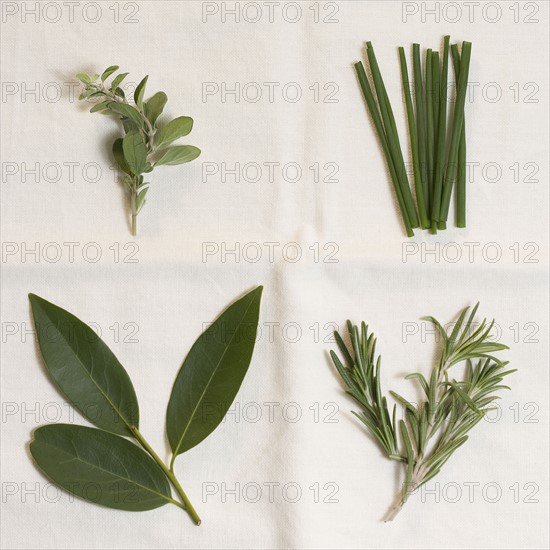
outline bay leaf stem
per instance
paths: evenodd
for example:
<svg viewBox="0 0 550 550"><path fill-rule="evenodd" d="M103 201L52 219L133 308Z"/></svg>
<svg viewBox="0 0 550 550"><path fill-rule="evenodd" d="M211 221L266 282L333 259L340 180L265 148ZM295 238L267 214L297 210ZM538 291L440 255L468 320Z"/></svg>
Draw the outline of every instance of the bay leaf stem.
<svg viewBox="0 0 550 550"><path fill-rule="evenodd" d="M135 426L131 426L131 430L135 437L146 451L148 452L161 468L172 484L181 499L183 504L180 506L186 511L197 526L201 524L201 520L176 477L173 470L169 469L152 448Z"/></svg>

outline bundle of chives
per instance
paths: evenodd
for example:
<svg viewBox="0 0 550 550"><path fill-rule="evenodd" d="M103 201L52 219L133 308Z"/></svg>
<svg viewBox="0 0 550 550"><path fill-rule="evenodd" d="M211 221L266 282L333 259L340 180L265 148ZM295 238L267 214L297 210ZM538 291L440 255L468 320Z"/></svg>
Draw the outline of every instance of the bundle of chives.
<svg viewBox="0 0 550 550"><path fill-rule="evenodd" d="M413 229L420 226L434 233L446 227L452 189L456 180L457 227L465 227L466 217L466 152L464 110L472 43L463 42L461 55L456 44L450 47L450 37L445 35L441 60L438 51L427 50L423 77L419 44L413 44L414 108L404 47L398 48L408 125L418 214L413 200L393 111L390 102L371 42L367 42L367 56L376 94L375 98L362 61L356 62L355 67L361 88L384 152L407 235L413 236ZM450 132L450 141L447 147L447 95L449 50L451 51L457 88L457 94Z"/></svg>

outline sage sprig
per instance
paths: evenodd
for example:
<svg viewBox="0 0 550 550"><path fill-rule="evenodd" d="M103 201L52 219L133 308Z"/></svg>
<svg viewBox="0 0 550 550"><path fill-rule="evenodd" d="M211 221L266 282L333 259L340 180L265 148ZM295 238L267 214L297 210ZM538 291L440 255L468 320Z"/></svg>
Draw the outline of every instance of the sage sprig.
<svg viewBox="0 0 550 550"><path fill-rule="evenodd" d="M108 507L131 511L149 510L171 503L185 510L198 526L201 520L175 475L174 462L176 457L201 442L219 425L235 398L250 364L255 344L262 290L261 285L245 295L226 309L195 342L177 375L168 405L166 427L173 454L169 467L155 452L139 430L139 408L136 395L128 373L105 344L91 328L69 312L33 294L29 294L39 347L47 370L61 391L78 411L98 428L53 423L34 430L30 451L39 468L59 486L75 496ZM172 497L170 485L176 490L179 500ZM218 414L211 414L213 408Z"/></svg>
<svg viewBox="0 0 550 550"><path fill-rule="evenodd" d="M389 391L395 402L391 416L388 409L388 398L382 393L380 380L381 357L375 355L376 339L363 321L360 329L348 321L348 329L352 349L348 349L339 333L334 333L343 361L331 350L331 358L346 387L348 392L361 407L361 413L353 413L364 425L388 458L402 463L405 471L405 479L395 504L387 514L387 521L393 520L412 493L439 473L443 465L468 438L468 433L491 409L490 405L499 398L497 391L510 387L501 384L503 378L516 370L505 370L507 362L494 357L494 353L509 348L492 340L491 333L494 321L489 324L485 318L479 325L474 320L478 308L477 304L466 319L469 308L463 309L450 333L433 317L424 318L435 326L443 341L442 351L429 376L416 372L405 377L419 382L424 398L417 404L395 392ZM463 379L452 378L449 371L452 366L466 362ZM403 419L396 419L397 405L403 408Z"/></svg>
<svg viewBox="0 0 550 550"><path fill-rule="evenodd" d="M130 195L131 223L131 232L135 237L137 230L137 216L145 204L150 182L145 181L145 174L152 172L155 167L163 165L178 165L192 161L200 155L200 149L191 145L171 145L176 140L189 134L193 126L193 118L186 116L180 116L163 125L156 124L167 102L167 95L161 90L145 101L144 97L148 76L144 77L135 89L132 105L127 99L121 85L129 73L121 73L114 77L119 67L114 65L107 68L101 75L80 73L75 76L84 84L84 89L79 99L84 100L95 99L99 100L89 111L114 115L121 120L125 136L117 139L113 142L112 150L115 161L124 174L123 182ZM109 85L106 81L114 76Z"/></svg>

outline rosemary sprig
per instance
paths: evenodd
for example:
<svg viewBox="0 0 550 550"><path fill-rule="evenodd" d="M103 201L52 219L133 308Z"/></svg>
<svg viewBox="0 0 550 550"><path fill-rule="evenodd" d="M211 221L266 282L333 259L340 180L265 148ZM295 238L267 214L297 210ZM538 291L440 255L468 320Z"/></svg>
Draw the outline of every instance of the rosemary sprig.
<svg viewBox="0 0 550 550"><path fill-rule="evenodd" d="M490 404L500 397L494 393L502 389L511 389L501 383L504 377L516 370L505 370L507 364L492 355L508 347L493 341L491 334L494 321L489 323L485 319L477 326L474 321L479 303L466 318L469 308L465 308L459 315L453 329L449 332L433 317L423 318L435 325L443 340L443 346L439 360L432 370L429 380L421 373L411 373L405 378L417 380L426 396L417 406L396 392L389 391L395 403L390 417L387 399L381 391L380 376L381 357L375 355L376 339L363 321L360 329L348 321L348 331L351 344L350 350L336 331L334 336L344 361L332 350L331 358L350 395L361 405L361 412L355 413L389 458L403 463L405 470L405 480L394 504L389 511L386 521L393 520L413 492L436 475L457 449L467 441L469 432L491 408ZM466 362L465 372L462 381L449 377L449 369L456 364ZM403 408L403 418L397 422L396 417L397 403Z"/></svg>

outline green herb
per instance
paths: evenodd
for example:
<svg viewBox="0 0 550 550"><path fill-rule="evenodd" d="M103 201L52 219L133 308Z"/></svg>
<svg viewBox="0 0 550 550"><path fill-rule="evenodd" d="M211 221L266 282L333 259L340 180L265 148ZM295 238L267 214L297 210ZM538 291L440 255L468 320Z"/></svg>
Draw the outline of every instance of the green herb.
<svg viewBox="0 0 550 550"><path fill-rule="evenodd" d="M465 127L464 121L462 126L458 151L457 184L456 207L457 226L462 228L466 226L466 150ZM460 68L460 56L457 45L453 45L451 48L455 77L457 81L459 80Z"/></svg>
<svg viewBox="0 0 550 550"><path fill-rule="evenodd" d="M438 119L437 139L435 145L436 156L434 160L435 164L434 189L432 216L432 225L444 230L445 226L439 224L439 216L443 186L443 181L445 169L446 149L447 95L449 43L450 37L445 35L442 63L442 67L440 76L438 97L439 105L434 105L434 109L438 108Z"/></svg>
<svg viewBox="0 0 550 550"><path fill-rule="evenodd" d="M426 87L425 91L426 109L426 137L427 141L426 146L427 175L428 181L427 208L429 214L431 211L431 197L433 196L434 172L434 134L433 101L433 89L432 56L432 50L428 49L426 53L425 68L425 79Z"/></svg>
<svg viewBox="0 0 550 550"><path fill-rule="evenodd" d="M387 164L396 195L406 232L407 236L413 236L413 230L408 215L404 200L400 182L392 158L390 148L379 111L376 105L374 97L362 62L357 62L355 66L360 84L362 90L370 113L374 123L378 136L384 152Z"/></svg>
<svg viewBox="0 0 550 550"><path fill-rule="evenodd" d="M109 507L131 511L149 510L170 503L184 509L198 526L201 521L175 475L174 464L176 456L194 447L204 439L219 425L235 398L250 364L255 344L262 290L260 285L227 308L193 345L177 376L168 405L166 428L173 455L169 467L164 463L139 431L139 409L136 394L127 372L106 345L92 329L69 312L33 294L29 295L40 350L47 370L59 388L79 412L98 428L75 425L52 424L38 428L30 445L30 451L36 463L47 476L68 492L89 501ZM171 496L170 483L180 497L178 501Z"/></svg>
<svg viewBox="0 0 550 550"><path fill-rule="evenodd" d="M409 131L416 198L416 207L413 201L393 112L371 42L366 43L366 52L377 98L376 102L363 62L356 62L355 67L361 88L384 152L400 209L407 236L413 236L413 229L419 226L433 233L446 228L451 193L455 180L457 180L457 227L465 227L465 183L466 147L464 130L464 106L470 58L471 43L463 42L461 61L456 44L452 48L457 86L457 99L452 121L449 144L447 137L447 98L449 46L450 38L447 34L444 39L441 61L438 53L428 49L423 73L421 63L420 44L413 43L414 109L404 47L398 49Z"/></svg>
<svg viewBox="0 0 550 550"><path fill-rule="evenodd" d="M460 145L462 132L464 125L464 109L466 96L471 54L471 42L463 42L459 75L457 82L457 92L454 112L453 117L453 123L446 174L441 203L441 208L439 217L439 221L444 223L447 221L452 189L457 176L458 164L458 152Z"/></svg>
<svg viewBox="0 0 550 550"><path fill-rule="evenodd" d="M388 458L404 464L405 480L396 502L388 514L387 521L393 520L412 493L438 473L443 465L468 438L467 434L484 416L493 401L500 398L494 393L509 387L501 384L503 378L516 370L504 370L508 362L502 362L491 354L508 348L492 339L491 332L493 324L484 320L478 325L474 321L478 306L477 304L466 319L469 307L461 312L452 330L448 333L434 317L423 318L435 326L443 341L443 347L439 360L427 378L421 373L411 373L405 378L417 380L425 396L418 405L390 390L395 403L390 418L387 399L382 393L380 381L381 358L375 355L376 339L363 322L360 329L348 322L351 351L336 331L335 338L343 358L343 363L335 352L331 351L332 360L350 395L361 405L362 411L355 414L378 443ZM465 361L466 365L463 380L450 379L449 368ZM397 403L403 408L403 419L396 420Z"/></svg>
<svg viewBox="0 0 550 550"><path fill-rule="evenodd" d="M192 161L200 155L200 149L190 145L170 146L176 140L189 134L193 126L193 119L186 116L179 117L162 126L157 126L157 122L167 102L167 95L161 91L156 93L145 102L144 97L148 76L144 77L136 88L133 96L134 104L129 103L120 85L129 73L122 73L114 77L109 86L106 81L118 71L119 66L110 66L101 75L76 74L77 78L84 84L84 90L78 99L96 99L100 100L89 111L115 115L121 120L125 136L116 139L112 147L113 155L119 167L125 175L122 181L130 193L131 223L131 232L135 237L137 229L137 216L145 204L150 182L146 181L144 174L150 173L156 166L167 165L176 165Z"/></svg>
<svg viewBox="0 0 550 550"><path fill-rule="evenodd" d="M429 226L425 197L427 197L427 183L425 178L426 160L426 152L424 148L424 121L422 117L417 117L418 121L418 126L416 125L412 102L410 85L406 61L403 48L399 48L403 88L405 93L406 106L408 118L409 132L413 161L415 188L421 226L425 228ZM423 100L418 98L422 98L423 93L421 88L416 88L415 93L417 106L423 106ZM417 67L415 64L415 76ZM415 78L415 84L419 81Z"/></svg>

